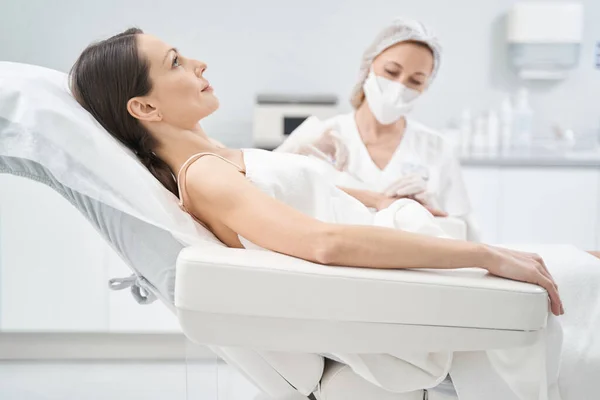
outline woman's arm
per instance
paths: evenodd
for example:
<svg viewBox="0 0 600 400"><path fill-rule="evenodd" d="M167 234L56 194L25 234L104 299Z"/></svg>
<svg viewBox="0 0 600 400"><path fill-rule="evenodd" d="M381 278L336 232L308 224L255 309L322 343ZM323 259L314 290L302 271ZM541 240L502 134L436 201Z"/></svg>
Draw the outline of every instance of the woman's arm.
<svg viewBox="0 0 600 400"><path fill-rule="evenodd" d="M265 194L256 188L232 166L215 157L204 157L196 162L189 168L187 178L189 209L196 210L203 215L209 215L235 232L259 246L277 252L323 264L378 268L456 268L479 267L484 268L494 274L513 279L539 284L547 289L553 301L555 313L560 313L560 301L553 281L549 274L542 272L543 262L534 255L505 251L480 244L432 237L391 229L369 226L356 226L324 223L308 216Z"/></svg>

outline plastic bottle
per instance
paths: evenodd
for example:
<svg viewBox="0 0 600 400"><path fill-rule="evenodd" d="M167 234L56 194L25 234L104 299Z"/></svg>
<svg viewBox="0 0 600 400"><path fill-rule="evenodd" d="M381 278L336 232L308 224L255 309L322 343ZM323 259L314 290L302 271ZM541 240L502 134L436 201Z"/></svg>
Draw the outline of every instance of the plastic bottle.
<svg viewBox="0 0 600 400"><path fill-rule="evenodd" d="M529 95L527 89L523 88L518 91L515 101L515 106L513 110L513 133L512 131L514 148L520 152L528 152L531 150L533 133L533 111L529 103Z"/></svg>
<svg viewBox="0 0 600 400"><path fill-rule="evenodd" d="M464 109L461 115L460 122L460 134L461 152L462 156L469 156L471 152L472 128L473 130L472 121L472 115L470 109Z"/></svg>
<svg viewBox="0 0 600 400"><path fill-rule="evenodd" d="M500 115L500 153L505 156L510 155L512 148L512 139L513 117L513 109L510 97L506 96L501 104Z"/></svg>
<svg viewBox="0 0 600 400"><path fill-rule="evenodd" d="M487 155L488 145L488 139L486 135L487 121L485 115L480 115L475 119L474 130L472 135L471 150L472 154L479 157Z"/></svg>
<svg viewBox="0 0 600 400"><path fill-rule="evenodd" d="M453 152L459 158L462 154L461 131L459 122L456 120L451 120L447 126L444 130L444 136L447 137L451 144L452 144Z"/></svg>
<svg viewBox="0 0 600 400"><path fill-rule="evenodd" d="M487 140L488 138L487 152L489 156L497 156L499 152L500 141L499 128L499 121L498 114L493 110L489 112L487 122Z"/></svg>

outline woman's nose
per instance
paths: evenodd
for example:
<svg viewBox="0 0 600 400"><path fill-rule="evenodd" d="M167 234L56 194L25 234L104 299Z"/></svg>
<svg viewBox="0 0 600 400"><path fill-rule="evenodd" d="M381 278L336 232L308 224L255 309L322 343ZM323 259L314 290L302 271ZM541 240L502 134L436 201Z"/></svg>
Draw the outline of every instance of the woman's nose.
<svg viewBox="0 0 600 400"><path fill-rule="evenodd" d="M408 74L402 73L399 78L398 81L405 86L409 86L410 84L410 77Z"/></svg>
<svg viewBox="0 0 600 400"><path fill-rule="evenodd" d="M195 64L194 72L197 77L201 77L204 71L206 70L207 66L205 63L198 61L196 61L196 66Z"/></svg>

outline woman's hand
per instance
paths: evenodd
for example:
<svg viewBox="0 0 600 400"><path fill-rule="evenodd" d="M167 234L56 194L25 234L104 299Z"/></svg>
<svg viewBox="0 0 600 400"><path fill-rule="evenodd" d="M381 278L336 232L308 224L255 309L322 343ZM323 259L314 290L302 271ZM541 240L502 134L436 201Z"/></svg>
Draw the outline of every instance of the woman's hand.
<svg viewBox="0 0 600 400"><path fill-rule="evenodd" d="M390 206L394 202L399 199L396 197L390 197L378 192L367 190L341 187L338 188L342 190L359 201L368 208L372 208L378 211L382 210Z"/></svg>
<svg viewBox="0 0 600 400"><path fill-rule="evenodd" d="M424 201L422 197L416 196L410 196L408 197L418 202L425 208L435 217L448 217L448 213L447 213L442 210L436 208L428 203L428 202Z"/></svg>
<svg viewBox="0 0 600 400"><path fill-rule="evenodd" d="M544 288L547 292L550 300L552 313L558 316L564 314L564 309L558 292L558 288L554 280L547 269L543 259L537 254L521 252L519 251L489 246L488 248L489 252L486 263L483 267L488 270L491 274L506 278L535 284Z"/></svg>
<svg viewBox="0 0 600 400"><path fill-rule="evenodd" d="M377 199L374 205L374 208L378 211L380 211L387 208L393 203L399 199L399 197L391 197L381 193L377 193Z"/></svg>
<svg viewBox="0 0 600 400"><path fill-rule="evenodd" d="M412 196L389 196L383 193L374 194L375 201L370 206L378 211L385 209L393 203L398 200L402 198L408 198L418 202L425 208L435 217L446 217L449 215L447 213L432 206Z"/></svg>

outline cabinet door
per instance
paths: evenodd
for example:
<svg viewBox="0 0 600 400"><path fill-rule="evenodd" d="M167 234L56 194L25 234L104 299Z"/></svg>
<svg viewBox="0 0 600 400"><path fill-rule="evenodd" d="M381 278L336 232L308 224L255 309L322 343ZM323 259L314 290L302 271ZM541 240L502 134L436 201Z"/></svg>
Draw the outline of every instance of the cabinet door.
<svg viewBox="0 0 600 400"><path fill-rule="evenodd" d="M468 166L463 168L463 176L473 211L474 218L479 227L482 241L488 243L497 243L499 238L498 235L499 197L500 191L500 172L498 168Z"/></svg>
<svg viewBox="0 0 600 400"><path fill-rule="evenodd" d="M109 301L109 328L110 332L144 333L173 333L181 331L176 315L164 305L160 300L148 305L139 305L132 296L130 290L122 290L120 291L109 291L108 295ZM110 277L125 277L131 274L131 271L114 251L110 249L104 254Z"/></svg>
<svg viewBox="0 0 600 400"><path fill-rule="evenodd" d="M506 168L501 175L501 193L500 238L503 243L521 243L572 244L586 250L593 249L596 244L598 213L598 191L599 173L596 169L573 168Z"/></svg>
<svg viewBox="0 0 600 400"><path fill-rule="evenodd" d="M90 223L65 199L45 185L19 177L0 174L0 326L1 330L35 331L106 331L108 327L107 275L103 260L104 246L98 234Z"/></svg>

